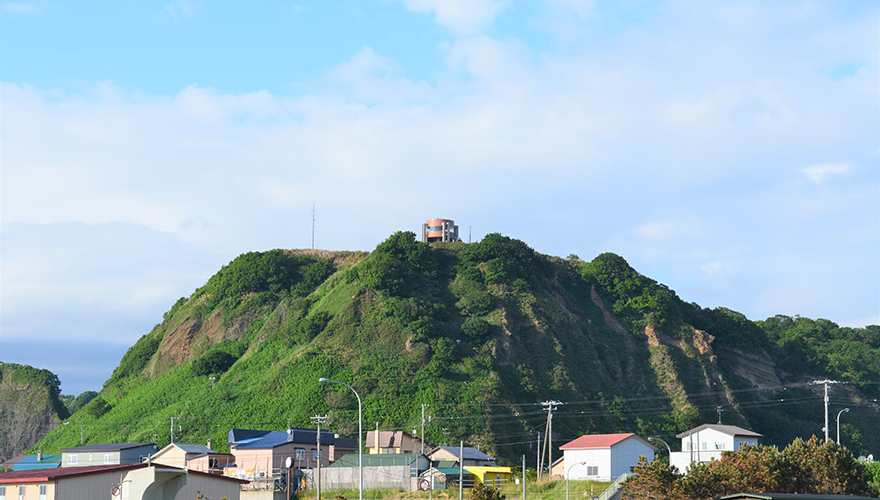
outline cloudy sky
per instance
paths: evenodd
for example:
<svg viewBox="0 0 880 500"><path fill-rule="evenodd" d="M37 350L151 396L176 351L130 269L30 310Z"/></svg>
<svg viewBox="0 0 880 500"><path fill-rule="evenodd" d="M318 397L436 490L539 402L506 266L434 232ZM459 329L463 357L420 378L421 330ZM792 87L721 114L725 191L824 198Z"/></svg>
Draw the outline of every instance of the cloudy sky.
<svg viewBox="0 0 880 500"><path fill-rule="evenodd" d="M425 218L453 218L474 241L492 231L523 240L541 253L590 259L607 250L622 255L636 270L673 288L686 301L735 309L756 320L779 314L826 318L845 326L880 324L880 4L874 0L776 1L409 0L217 2L17 0L0 2L0 154L2 177L0 360L51 369L60 376L64 394L100 389L127 348L156 324L177 298L188 295L241 252L312 246L312 208L315 206L314 247L333 250L370 250L396 230L418 231Z"/></svg>

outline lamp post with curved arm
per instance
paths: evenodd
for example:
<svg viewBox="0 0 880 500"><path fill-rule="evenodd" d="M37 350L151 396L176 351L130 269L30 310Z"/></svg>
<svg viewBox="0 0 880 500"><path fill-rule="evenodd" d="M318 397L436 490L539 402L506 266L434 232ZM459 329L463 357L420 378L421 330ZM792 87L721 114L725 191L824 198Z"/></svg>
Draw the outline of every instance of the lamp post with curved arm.
<svg viewBox="0 0 880 500"><path fill-rule="evenodd" d="M362 451L362 405L360 396L353 387L345 383L321 377L318 382L327 383L334 383L348 387L355 395L358 401L358 409L359 431L358 435L359 455L359 500L364 500L364 478L363 474Z"/></svg>
<svg viewBox="0 0 880 500"><path fill-rule="evenodd" d="M566 500L569 500L569 480L570 472L571 468L572 468L577 465L585 465L589 462L580 462L572 464L567 468L565 476L566 478Z"/></svg>
<svg viewBox="0 0 880 500"><path fill-rule="evenodd" d="M838 412L837 419L837 444L840 444L840 417L841 413L848 412L851 410L849 408L845 408Z"/></svg>
<svg viewBox="0 0 880 500"><path fill-rule="evenodd" d="M663 440L659 438L655 437L648 437L647 439L650 441L659 441L666 445L669 455L670 461L671 459L671 449L668 444Z"/></svg>

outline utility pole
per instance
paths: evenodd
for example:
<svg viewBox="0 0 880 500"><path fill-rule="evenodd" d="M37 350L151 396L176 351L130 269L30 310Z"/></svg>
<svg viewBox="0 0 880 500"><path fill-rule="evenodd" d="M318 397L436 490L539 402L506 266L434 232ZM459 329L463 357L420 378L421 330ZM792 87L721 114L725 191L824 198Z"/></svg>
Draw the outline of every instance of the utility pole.
<svg viewBox="0 0 880 500"><path fill-rule="evenodd" d="M823 430L824 430L825 440L827 443L829 440L828 411L829 401L829 384L837 384L842 382L825 379L826 380L816 381L810 382L810 385L823 384L824 386L824 406L825 410L824 417L824 422L825 424Z"/></svg>
<svg viewBox="0 0 880 500"><path fill-rule="evenodd" d="M526 500L526 458L524 454L522 457L522 500Z"/></svg>
<svg viewBox="0 0 880 500"><path fill-rule="evenodd" d="M718 415L718 425L722 425L722 420L721 415L723 411L723 410L722 406L718 405L716 408Z"/></svg>
<svg viewBox="0 0 880 500"><path fill-rule="evenodd" d="M317 500L321 500L321 462L322 458L321 439L321 425L329 416L321 416L317 415L310 418L310 420L317 423L317 435L316 439L317 443L317 465L316 482Z"/></svg>
<svg viewBox="0 0 880 500"><path fill-rule="evenodd" d="M171 438L170 442L173 443L174 443L174 418L176 417L171 417Z"/></svg>
<svg viewBox="0 0 880 500"><path fill-rule="evenodd" d="M547 436L545 440L547 444L548 456L548 469L551 473L550 475L552 478L552 412L556 409L556 405L563 404L558 401L551 400L540 403L548 410L547 431Z"/></svg>
<svg viewBox="0 0 880 500"><path fill-rule="evenodd" d="M421 454L424 455L425 431L425 412L426 404L421 404L422 410L421 425ZM433 477L432 479L432 487L433 485Z"/></svg>
<svg viewBox="0 0 880 500"><path fill-rule="evenodd" d="M460 453L459 458L460 456L459 469L459 500L463 500L463 471L464 467L463 446L463 441L460 441Z"/></svg>
<svg viewBox="0 0 880 500"><path fill-rule="evenodd" d="M541 443L541 434L539 430L537 436L537 479L539 483L542 476L542 459L543 449Z"/></svg>

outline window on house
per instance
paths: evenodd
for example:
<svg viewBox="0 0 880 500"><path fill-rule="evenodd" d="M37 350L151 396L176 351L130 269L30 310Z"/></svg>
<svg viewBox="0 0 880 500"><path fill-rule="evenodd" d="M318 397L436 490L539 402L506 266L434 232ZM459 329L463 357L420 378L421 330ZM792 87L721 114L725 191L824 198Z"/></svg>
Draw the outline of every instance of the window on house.
<svg viewBox="0 0 880 500"><path fill-rule="evenodd" d="M76 465L78 462L78 455L71 455L69 456L68 457L68 464L71 465Z"/></svg>
<svg viewBox="0 0 880 500"><path fill-rule="evenodd" d="M722 442L716 442L715 445L715 449L718 450L724 450L724 443Z"/></svg>
<svg viewBox="0 0 880 500"><path fill-rule="evenodd" d="M702 449L705 450L707 449L707 444L708 443L704 442L702 444Z"/></svg>
<svg viewBox="0 0 880 500"><path fill-rule="evenodd" d="M319 454L317 449L313 449L312 452L312 457L314 460L318 460L319 458Z"/></svg>
<svg viewBox="0 0 880 500"><path fill-rule="evenodd" d="M586 467L587 471L587 476L597 476L598 474L598 466L588 466Z"/></svg>
<svg viewBox="0 0 880 500"><path fill-rule="evenodd" d="M305 458L305 449L303 448L295 448L295 456L296 460L304 460Z"/></svg>
<svg viewBox="0 0 880 500"><path fill-rule="evenodd" d="M686 444L686 450L688 451L692 450L692 443L688 442Z"/></svg>
<svg viewBox="0 0 880 500"><path fill-rule="evenodd" d="M111 464L115 463L114 460L114 455L112 454L105 454L104 457L104 464Z"/></svg>
<svg viewBox="0 0 880 500"><path fill-rule="evenodd" d="M4 486L0 486L0 500L6 500L6 487Z"/></svg>
<svg viewBox="0 0 880 500"><path fill-rule="evenodd" d="M26 488L24 485L20 485L22 486L19 486L19 500L25 500L25 494Z"/></svg>
<svg viewBox="0 0 880 500"><path fill-rule="evenodd" d="M40 485L39 490L39 500L46 500L47 498L47 486L45 485Z"/></svg>

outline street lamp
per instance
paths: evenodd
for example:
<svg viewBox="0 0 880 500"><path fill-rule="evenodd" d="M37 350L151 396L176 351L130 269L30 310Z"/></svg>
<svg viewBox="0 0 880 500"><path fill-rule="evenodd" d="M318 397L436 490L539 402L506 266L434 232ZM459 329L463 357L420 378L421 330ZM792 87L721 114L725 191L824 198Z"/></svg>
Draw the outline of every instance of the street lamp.
<svg viewBox="0 0 880 500"><path fill-rule="evenodd" d="M334 383L348 387L355 395L358 401L359 432L358 436L359 454L359 500L364 500L364 483L362 454L362 405L360 396L353 387L345 383L321 377L318 382L325 383Z"/></svg>
<svg viewBox="0 0 880 500"><path fill-rule="evenodd" d="M838 413L837 418L837 444L840 444L840 417L841 413L848 412L851 410L848 408L844 408Z"/></svg>
<svg viewBox="0 0 880 500"><path fill-rule="evenodd" d="M668 444L663 440L659 438L655 437L648 437L647 439L650 441L659 441L666 445L669 455L670 461L671 459L671 449Z"/></svg>
<svg viewBox="0 0 880 500"><path fill-rule="evenodd" d="M566 481L566 500L569 500L569 480L570 472L571 468L572 468L577 465L584 465L588 463L589 462L580 462L570 465L567 470L565 475Z"/></svg>

